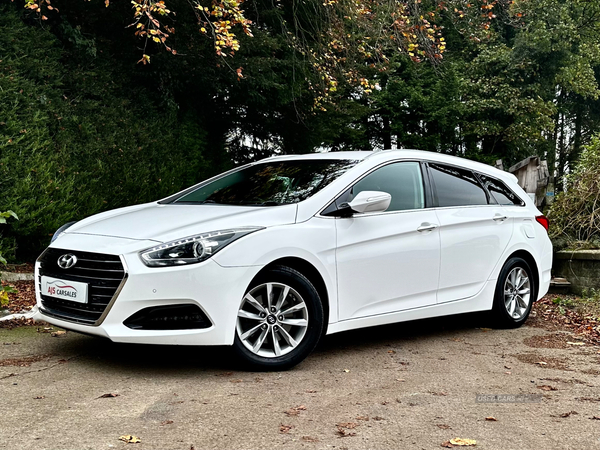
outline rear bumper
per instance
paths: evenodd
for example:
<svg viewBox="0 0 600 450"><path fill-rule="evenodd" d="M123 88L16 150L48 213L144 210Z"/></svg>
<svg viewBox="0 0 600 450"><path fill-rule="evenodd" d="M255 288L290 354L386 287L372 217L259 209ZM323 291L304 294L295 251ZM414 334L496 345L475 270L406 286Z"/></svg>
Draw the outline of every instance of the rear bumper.
<svg viewBox="0 0 600 450"><path fill-rule="evenodd" d="M546 242L543 248L541 260L540 259L539 276L540 284L538 293L537 300L541 299L542 297L546 295L549 289L551 278L551 274L553 259L553 247L551 242L548 237Z"/></svg>

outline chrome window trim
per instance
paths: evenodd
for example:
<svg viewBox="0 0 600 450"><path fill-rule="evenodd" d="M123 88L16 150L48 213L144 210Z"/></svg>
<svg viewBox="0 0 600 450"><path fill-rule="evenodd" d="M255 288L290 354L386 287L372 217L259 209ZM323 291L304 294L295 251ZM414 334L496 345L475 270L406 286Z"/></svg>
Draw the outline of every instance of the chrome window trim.
<svg viewBox="0 0 600 450"><path fill-rule="evenodd" d="M420 211L431 211L453 209L481 208L483 207L487 208L492 207L499 208L503 208L507 205L491 204L487 204L485 205L464 205L460 206L438 207L434 207L415 209L404 210L394 211L389 211L370 213L356 213L349 217L323 216L324 215L314 216L319 218L328 219L346 219L366 217L383 215L396 214L408 213ZM508 205L508 207L513 206L519 206L517 205Z"/></svg>
<svg viewBox="0 0 600 450"><path fill-rule="evenodd" d="M525 201L515 192L510 188L506 182L492 175L472 169L434 160L426 159L420 159L409 158L405 159L401 158L384 162L374 167L370 170L344 187L343 189L333 196L332 200L328 201L313 217L328 219L340 219L340 217L323 215L322 212L330 206L342 194L350 187L374 171L384 166L394 163L402 162L435 163L454 167L465 170L470 170L476 177L479 182L478 174L480 173L485 176L492 178L502 183L523 202L519 205L504 205L498 204L472 205L448 206L443 207L435 206L409 210L393 211L386 211L378 213L371 213L353 214L351 218L361 217L409 212L413 211L436 210L441 210L461 208L490 207L498 207L502 208L514 206L519 207L526 207ZM425 178L422 173L422 178L424 185L424 193L428 188L425 184ZM488 195L491 195L484 186L480 186Z"/></svg>

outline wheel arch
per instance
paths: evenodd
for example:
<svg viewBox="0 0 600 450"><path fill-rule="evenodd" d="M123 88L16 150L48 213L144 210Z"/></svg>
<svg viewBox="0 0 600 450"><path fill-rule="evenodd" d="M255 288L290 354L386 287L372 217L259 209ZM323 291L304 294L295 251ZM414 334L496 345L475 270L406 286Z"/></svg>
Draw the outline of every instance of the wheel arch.
<svg viewBox="0 0 600 450"><path fill-rule="evenodd" d="M271 262L263 267L255 276L253 280L260 276L260 275L276 266L286 266L297 271L306 277L313 285L317 291L321 299L324 313L324 327L323 334L326 334L329 320L330 306L330 297L324 278L316 267L306 260L298 257L282 257Z"/></svg>

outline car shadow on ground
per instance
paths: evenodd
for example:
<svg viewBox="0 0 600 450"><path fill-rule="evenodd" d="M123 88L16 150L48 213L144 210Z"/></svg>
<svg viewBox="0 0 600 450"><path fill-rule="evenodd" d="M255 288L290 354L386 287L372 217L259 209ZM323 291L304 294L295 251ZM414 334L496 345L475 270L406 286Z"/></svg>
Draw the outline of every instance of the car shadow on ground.
<svg viewBox="0 0 600 450"><path fill-rule="evenodd" d="M148 375L169 375L173 376L216 372L244 371L246 369L237 363L232 350L228 347L205 347L164 345L125 344L114 343L106 339L70 333L68 339L53 342L53 355L60 358L68 358L83 361L90 367L96 366L103 371L112 371L120 373L137 373L141 371ZM489 326L487 317L480 313L472 313L406 322L349 331L325 336L309 359L311 368L319 365L319 361L347 352L362 352L387 346L401 347L409 342L431 338L444 338L462 331L467 331Z"/></svg>

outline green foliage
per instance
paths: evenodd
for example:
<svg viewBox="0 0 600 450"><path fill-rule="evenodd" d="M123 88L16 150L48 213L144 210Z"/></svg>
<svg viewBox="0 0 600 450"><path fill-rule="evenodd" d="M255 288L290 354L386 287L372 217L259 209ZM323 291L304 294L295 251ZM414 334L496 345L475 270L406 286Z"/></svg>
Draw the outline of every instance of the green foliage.
<svg viewBox="0 0 600 450"><path fill-rule="evenodd" d="M572 249L589 248L600 248L600 175L600 136L596 135L592 139L590 144L584 148L580 160L572 174L567 177L567 191L558 195L550 210L549 216L551 223L551 231L550 235L558 249L568 247Z"/></svg>
<svg viewBox="0 0 600 450"><path fill-rule="evenodd" d="M0 278L0 306L4 306L8 305L8 293L13 293L17 291L9 285L5 286L1 284L1 276ZM0 212L0 224L6 224L8 219L12 217L13 218L18 220L18 216L12 211L11 210L4 212ZM0 264L6 264L6 261L0 251Z"/></svg>
<svg viewBox="0 0 600 450"><path fill-rule="evenodd" d="M17 220L18 220L18 216L11 210L3 212L0 212L0 224L5 224L7 223L7 219L11 218L11 217ZM5 258L3 257L1 251L0 254L0 263L5 265L7 262Z"/></svg>
<svg viewBox="0 0 600 450"><path fill-rule="evenodd" d="M80 219L103 210L158 199L200 180L215 171L202 157L206 144L198 127L186 119L180 120L174 107L159 108L142 87L138 87L119 63L113 60L107 48L99 49L97 58L89 59L89 45L81 45L81 38L65 48L53 34L23 23L11 5L0 8L0 102L0 211L12 206L22 219L0 235L0 250L9 258L32 258L47 244L54 230L67 221Z"/></svg>
<svg viewBox="0 0 600 450"><path fill-rule="evenodd" d="M233 56L219 58L194 14L179 14L166 44L177 50L177 56L161 51L162 42L144 49L153 63L134 65L141 50L131 27L131 4L126 2L69 2L40 23L31 20L35 13L22 15L15 2L0 7L0 211L13 207L22 220L0 234L0 250L11 258L30 258L39 252L59 225L103 210L157 199L231 166L279 153L305 153L316 149L347 150L400 147L448 153L490 163L502 157L505 168L530 155L546 157L550 166L569 171L600 124L600 0L549 0L414 2L291 1L245 0L244 16L252 21L253 38L238 32L240 47ZM556 239L582 246L596 246L597 234L586 235L584 219L574 227L568 214L558 209L574 207L560 197L554 212L565 219L553 219L552 228L563 227ZM387 12L402 5L410 9L392 17L404 23L390 31ZM189 11L189 1L168 0L173 11ZM404 35L408 27L419 28L424 19L429 24L419 33ZM436 44L427 49L431 26ZM436 63L420 62L431 56Z"/></svg>

